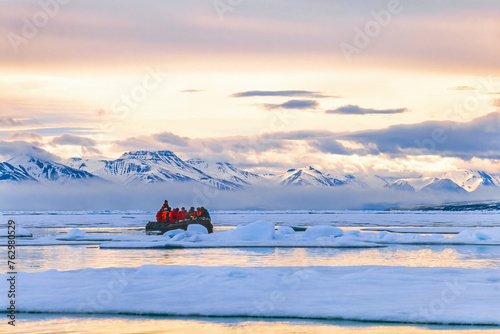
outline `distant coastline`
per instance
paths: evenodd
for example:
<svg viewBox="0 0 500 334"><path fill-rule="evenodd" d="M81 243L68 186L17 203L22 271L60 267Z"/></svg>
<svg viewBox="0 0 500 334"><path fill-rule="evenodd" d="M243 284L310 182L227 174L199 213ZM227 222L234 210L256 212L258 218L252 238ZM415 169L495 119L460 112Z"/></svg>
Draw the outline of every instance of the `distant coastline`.
<svg viewBox="0 0 500 334"><path fill-rule="evenodd" d="M425 205L401 206L391 207L384 210L387 211L495 211L500 210L500 201L496 200L492 201L470 202L447 203L443 204Z"/></svg>

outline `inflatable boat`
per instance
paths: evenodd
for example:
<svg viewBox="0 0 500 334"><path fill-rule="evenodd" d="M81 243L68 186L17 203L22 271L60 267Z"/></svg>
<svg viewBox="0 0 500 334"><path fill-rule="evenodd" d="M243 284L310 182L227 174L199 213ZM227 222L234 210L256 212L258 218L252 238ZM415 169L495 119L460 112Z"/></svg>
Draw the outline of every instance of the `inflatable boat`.
<svg viewBox="0 0 500 334"><path fill-rule="evenodd" d="M208 229L208 233L213 233L213 225L210 218L206 218L199 217L194 219L188 219L180 221L173 223L149 222L147 224L145 228L146 232L150 232L157 231L161 232L163 234L168 231L172 230L179 229L187 230L187 227L192 224L198 224L203 226Z"/></svg>

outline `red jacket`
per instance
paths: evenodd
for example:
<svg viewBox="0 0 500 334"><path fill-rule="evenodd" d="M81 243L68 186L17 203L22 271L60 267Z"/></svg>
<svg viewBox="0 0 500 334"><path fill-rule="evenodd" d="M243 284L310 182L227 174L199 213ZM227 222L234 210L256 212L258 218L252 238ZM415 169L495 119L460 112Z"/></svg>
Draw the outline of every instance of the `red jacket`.
<svg viewBox="0 0 500 334"><path fill-rule="evenodd" d="M164 211L163 213L162 220L163 218L163 222L169 222L169 217L170 211Z"/></svg>
<svg viewBox="0 0 500 334"><path fill-rule="evenodd" d="M161 210L157 212L156 217L157 222L164 222L163 216L163 212Z"/></svg>
<svg viewBox="0 0 500 334"><path fill-rule="evenodd" d="M185 210L180 210L178 213L178 220L180 221L186 219L187 211Z"/></svg>
<svg viewBox="0 0 500 334"><path fill-rule="evenodd" d="M170 221L172 223L176 222L177 221L177 217L178 213L177 211L171 211L170 216L169 222Z"/></svg>

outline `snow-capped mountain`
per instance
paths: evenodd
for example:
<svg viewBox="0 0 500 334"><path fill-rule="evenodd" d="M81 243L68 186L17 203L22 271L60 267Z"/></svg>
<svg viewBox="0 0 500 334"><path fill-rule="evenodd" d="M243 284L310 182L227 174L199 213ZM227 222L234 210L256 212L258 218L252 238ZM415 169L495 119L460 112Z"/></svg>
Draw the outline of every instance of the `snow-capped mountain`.
<svg viewBox="0 0 500 334"><path fill-rule="evenodd" d="M33 181L43 183L57 183L62 184L70 181L99 182L104 182L104 180L92 174L85 171L75 169L59 163L27 155L22 155L13 158L2 164L2 169L0 169L0 180L2 180L10 178L11 181L17 180L18 182L23 181Z"/></svg>
<svg viewBox="0 0 500 334"><path fill-rule="evenodd" d="M91 171L93 174L116 183L129 184L135 185L168 182L194 182L207 185L218 189L227 190L232 190L240 188L240 184L221 178L221 179L205 173L179 158L172 151L137 151L126 153L116 160L86 160L70 159L67 163L84 170Z"/></svg>
<svg viewBox="0 0 500 334"><path fill-rule="evenodd" d="M496 187L500 186L500 183L496 177L483 171L471 170L459 170L445 173L438 177L423 177L403 178L389 181L385 186L387 188L399 191L411 191L409 192L419 191L460 192L463 190L470 192L474 191L482 187Z"/></svg>
<svg viewBox="0 0 500 334"><path fill-rule="evenodd" d="M106 166L106 164L107 160L86 159L78 158L71 158L64 161L64 164L70 167L75 169L87 171L87 172L92 173L97 170Z"/></svg>
<svg viewBox="0 0 500 334"><path fill-rule="evenodd" d="M236 167L229 163L212 163L199 159L191 159L186 161L188 164L205 173L220 180L225 180L242 186L246 186L253 185L260 182L262 179L262 177L256 174L246 171L240 169Z"/></svg>
<svg viewBox="0 0 500 334"><path fill-rule="evenodd" d="M315 186L332 187L345 185L355 183L357 182L356 178L352 175L345 175L342 177L335 177L324 173L310 166L309 167L300 169L290 169L286 172L276 176L280 184L284 186Z"/></svg>
<svg viewBox="0 0 500 334"><path fill-rule="evenodd" d="M485 186L500 186L499 182L494 176L490 175L483 171L471 170L459 170L457 171L449 172L443 175L443 177L451 180L459 186L469 192L474 191L480 187Z"/></svg>
<svg viewBox="0 0 500 334"><path fill-rule="evenodd" d="M384 187L391 189L401 191L401 190L414 191L418 191L430 184L440 179L435 177L430 177L418 176L420 177L404 178L396 179L389 183Z"/></svg>
<svg viewBox="0 0 500 334"><path fill-rule="evenodd" d="M466 193L467 191L461 187L451 180L446 178L444 179L439 179L427 185L420 190L420 191L437 193L436 192L442 193L444 192L455 193Z"/></svg>
<svg viewBox="0 0 500 334"><path fill-rule="evenodd" d="M0 163L0 181L22 182L24 181L39 182L35 178L31 177L25 169L23 168L16 167L7 162L3 162L5 163Z"/></svg>
<svg viewBox="0 0 500 334"><path fill-rule="evenodd" d="M337 175L316 169L310 166L306 168L290 169L280 174L256 174L241 169L229 163L221 162L209 162L199 159L182 160L171 151L136 151L123 154L120 158L113 160L72 158L67 160L63 164L27 155L21 155L0 164L0 183L38 182L48 184L58 183L63 184L69 181L82 180L86 182L96 181L136 185L170 182L177 183L191 182L223 190L233 190L247 188L253 186L301 186L324 187L354 186L359 188L390 189L395 191L412 192L462 193L471 192L487 187L500 187L500 182L496 176L477 170L459 170L435 176L412 175L404 177L393 175Z"/></svg>
<svg viewBox="0 0 500 334"><path fill-rule="evenodd" d="M402 180L397 180L391 183L386 185L385 187L392 190L398 191L415 192L416 190L407 180L401 179Z"/></svg>

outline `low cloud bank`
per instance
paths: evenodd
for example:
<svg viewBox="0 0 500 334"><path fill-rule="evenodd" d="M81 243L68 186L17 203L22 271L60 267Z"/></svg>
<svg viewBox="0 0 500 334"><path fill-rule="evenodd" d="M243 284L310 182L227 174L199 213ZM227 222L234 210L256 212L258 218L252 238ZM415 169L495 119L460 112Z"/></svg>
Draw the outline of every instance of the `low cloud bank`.
<svg viewBox="0 0 500 334"><path fill-rule="evenodd" d="M161 184L141 186L91 185L82 185L77 187L30 185L2 185L0 189L0 211L83 210L156 210L166 198L174 206L204 206L212 210L260 209L307 210L382 210L392 206L418 204L437 204L447 202L500 199L500 192L496 189L488 189L465 194L433 194L397 192L390 190L357 189L346 187L318 188L302 187L258 187L237 191L219 191L205 186L188 184Z"/></svg>

